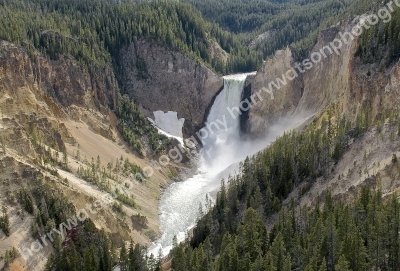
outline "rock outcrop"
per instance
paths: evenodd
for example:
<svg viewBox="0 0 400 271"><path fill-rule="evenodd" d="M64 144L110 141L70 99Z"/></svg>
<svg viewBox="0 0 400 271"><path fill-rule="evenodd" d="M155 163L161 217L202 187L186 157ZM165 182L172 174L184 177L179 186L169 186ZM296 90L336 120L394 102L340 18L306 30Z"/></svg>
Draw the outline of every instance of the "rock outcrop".
<svg viewBox="0 0 400 271"><path fill-rule="evenodd" d="M183 54L158 45L148 43L147 41L141 40L121 50L121 64L122 92L135 100L140 106L143 113L148 117L154 118L153 112L160 110L165 112L170 111L174 111L178 113L178 118L185 118L184 131L184 136L191 136L196 131L201 128L208 113L208 109L214 97L223 87L223 79L218 76L205 66L197 63Z"/></svg>
<svg viewBox="0 0 400 271"><path fill-rule="evenodd" d="M394 108L400 105L400 99L398 94L400 78L399 70L400 62L387 69L383 69L377 64L364 64L355 55L358 45L356 35L353 41L348 35L346 39L342 39L341 33L350 32L354 25L349 21L342 24L334 26L320 32L317 43L309 55L309 60L313 56L318 60L316 52L322 56L322 60L313 64L311 69L301 72L295 67L296 63L293 57L293 50L289 47L284 50L278 51L272 59L266 61L255 77L247 79L246 86L250 88L248 96L254 95L264 88L269 90L271 81L277 82L277 78L282 78L283 74L287 78L287 71L292 68L296 70L298 76L293 80L286 80L286 85L282 84L279 90L272 86L274 99L265 91L261 91L264 99L255 103L247 113L246 125L242 125L243 132L256 137L262 136L274 123L296 119L300 121L306 121L308 116L311 116L323 109L332 102L338 102L346 116L352 120L361 107L371 106L373 118L386 109ZM342 40L342 45L338 52L330 51L326 46L333 48L331 44L336 38ZM321 52L325 52L326 59ZM290 76L294 74L289 72Z"/></svg>
<svg viewBox="0 0 400 271"><path fill-rule="evenodd" d="M56 60L51 60L37 51L29 52L23 47L0 40L0 207L7 206L10 225L10 235L6 237L0 229L0 255L13 248L30 249L33 241L32 228L36 215L25 212L16 199L19 191L24 187L28 193L38 196L31 191L38 188L36 179L44 181L49 192L60 191L78 211L86 204L107 194L103 187L97 183L88 184L78 172L83 168L87 168L90 160L98 159L100 165L96 172L105 172L107 165L118 164L121 158L143 169L150 166L150 162L136 156L121 138L116 128L118 121L110 109L114 107L117 85L112 67L105 67L95 75L71 56L65 55ZM172 176L178 169L162 168L153 172L146 182L135 184L134 189L125 191L128 198L135 198L135 207L123 207L127 214L125 218L119 218L110 206L105 206L100 216L91 216L92 220L98 228L103 228L113 236L113 240L131 239L143 245L148 245L159 234L158 201L163 188L168 185L167 176ZM14 260L12 270L43 270L47 260L53 251L52 245L30 256L26 251ZM139 214L146 217L147 224L142 230L130 230L133 224L131 216ZM111 189L119 186L116 180L129 179L128 175L121 171L106 180ZM39 205L40 198L33 198L35 207ZM0 260L0 270L5 262Z"/></svg>
<svg viewBox="0 0 400 271"><path fill-rule="evenodd" d="M244 115L247 119L242 127L248 133L254 135L263 134L270 124L282 118L294 113L302 94L303 88L303 83L301 79L297 78L292 81L286 80L286 85L281 84L281 89L277 91L274 89L272 93L268 93L264 90L269 87L269 83L277 78L281 78L286 72L294 66L295 60L291 48L288 47L284 50L277 51L273 58L267 60L258 72L255 77L249 77L246 83L246 88L251 90L246 96L250 97L256 93L261 91L262 99L255 99L251 108L248 113L248 116Z"/></svg>
<svg viewBox="0 0 400 271"><path fill-rule="evenodd" d="M68 107L72 105L91 107L96 107L104 110L115 103L116 81L113 72L110 67L104 67L101 77L92 77L87 70L82 68L76 60L69 56L63 56L57 61L51 60L36 52L32 60L23 48L16 46L5 41L0 41L0 74L4 75L1 79L0 83L3 88L12 87L14 89L27 87L36 95L46 95L54 100L49 102L58 103L64 107ZM21 103L29 98L22 95L15 99Z"/></svg>
<svg viewBox="0 0 400 271"><path fill-rule="evenodd" d="M83 115L87 109L98 110L108 115L109 108L115 103L115 94L117 86L113 71L105 66L101 77L94 77L74 59L69 56L63 56L57 61L51 60L37 52L30 56L25 49L5 41L0 41L0 104L2 116L0 120L2 127L0 135L5 138L5 143L9 148L13 148L21 154L31 153L29 141L24 144L13 144L13 138L17 141L34 134L53 146L57 151L65 151L64 142L69 142L70 138L62 121L72 118L76 120L77 110ZM88 123L93 130L107 130L100 127L105 125L92 123ZM21 136L12 136L16 133ZM79 120L87 121L81 117ZM24 151L19 149L23 147Z"/></svg>

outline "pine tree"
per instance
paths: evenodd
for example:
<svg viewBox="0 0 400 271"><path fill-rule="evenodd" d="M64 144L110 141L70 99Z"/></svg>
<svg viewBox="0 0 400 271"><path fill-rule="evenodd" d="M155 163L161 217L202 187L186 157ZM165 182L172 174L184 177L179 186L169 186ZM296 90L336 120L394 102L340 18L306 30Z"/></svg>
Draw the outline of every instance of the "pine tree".
<svg viewBox="0 0 400 271"><path fill-rule="evenodd" d="M262 195L260 189L260 188L257 184L255 190L255 191L253 196L251 197L250 202L250 207L251 207L255 210L259 211L260 206L261 208L262 199Z"/></svg>
<svg viewBox="0 0 400 271"><path fill-rule="evenodd" d="M345 257L343 256L345 255L341 255L338 262L335 266L335 271L351 271L350 267L349 269L349 264Z"/></svg>
<svg viewBox="0 0 400 271"><path fill-rule="evenodd" d="M121 271L129 271L129 261L127 251L125 245L126 244L123 244L120 253L120 267Z"/></svg>
<svg viewBox="0 0 400 271"><path fill-rule="evenodd" d="M304 270L307 271L311 271L318 270L318 260L316 255L313 255L309 261L308 265L306 266Z"/></svg>
<svg viewBox="0 0 400 271"><path fill-rule="evenodd" d="M73 242L71 242L70 249L69 247L67 254L68 252L69 271L78 271L80 262L80 256L76 250L75 246Z"/></svg>
<svg viewBox="0 0 400 271"><path fill-rule="evenodd" d="M83 262L84 270L87 271L97 271L97 264L94 253L93 247L91 246L92 247L87 247L84 249Z"/></svg>
<svg viewBox="0 0 400 271"><path fill-rule="evenodd" d="M96 170L99 171L100 171L101 166L101 162L100 157L98 154L96 161Z"/></svg>
<svg viewBox="0 0 400 271"><path fill-rule="evenodd" d="M251 261L253 261L261 255L262 251L263 244L263 240L265 229L265 227L258 213L254 209L250 208L244 214L242 222L243 224L238 227L238 246L239 244L238 250L239 254L249 253Z"/></svg>
<svg viewBox="0 0 400 271"><path fill-rule="evenodd" d="M3 230L4 234L7 236L11 235L10 234L10 229L9 218L7 213L7 209L4 205L2 208L2 217L0 217L0 229Z"/></svg>
<svg viewBox="0 0 400 271"><path fill-rule="evenodd" d="M187 266L185 250L184 251L183 245L177 245L173 250L174 257L172 260L172 264L171 266L174 271L185 271L187 270Z"/></svg>
<svg viewBox="0 0 400 271"><path fill-rule="evenodd" d="M335 223L335 217L333 212L332 211L328 213L329 215L325 223L326 225L326 243L327 247L326 260L323 261L326 262L326 266L327 270L333 270L335 264L337 260L338 251L340 246L339 247L338 235Z"/></svg>
<svg viewBox="0 0 400 271"><path fill-rule="evenodd" d="M283 271L284 267L285 260L287 256L286 255L286 250L282 234L279 232L272 244L270 250L273 256L274 267L275 265L278 271Z"/></svg>
<svg viewBox="0 0 400 271"><path fill-rule="evenodd" d="M397 133L399 137L400 135L400 122L398 125L398 130Z"/></svg>
<svg viewBox="0 0 400 271"><path fill-rule="evenodd" d="M276 271L277 269L275 265L274 266L274 261L273 256L270 250L266 255L264 262L264 270L269 271Z"/></svg>
<svg viewBox="0 0 400 271"><path fill-rule="evenodd" d="M247 252L242 256L239 258L239 262L238 271L246 271L250 270L252 261L251 258L250 253Z"/></svg>
<svg viewBox="0 0 400 271"><path fill-rule="evenodd" d="M161 247L158 253L157 259L157 263L156 267L154 271L162 271L163 257L163 253Z"/></svg>
<svg viewBox="0 0 400 271"><path fill-rule="evenodd" d="M66 151L67 150L63 151L63 167L66 169L68 169L68 156Z"/></svg>
<svg viewBox="0 0 400 271"><path fill-rule="evenodd" d="M103 243L102 254L100 258L100 271L111 271L112 268L111 263L111 256L109 247L107 239L106 241L105 239Z"/></svg>
<svg viewBox="0 0 400 271"><path fill-rule="evenodd" d="M57 271L68 271L69 269L69 265L67 252L65 249L61 252L61 256L60 260L57 265L58 266ZM84 269L87 270L93 270L91 269Z"/></svg>
<svg viewBox="0 0 400 271"><path fill-rule="evenodd" d="M263 264L263 258L264 257L260 256L252 263L251 268L250 270L253 271L264 271Z"/></svg>
<svg viewBox="0 0 400 271"><path fill-rule="evenodd" d="M367 270L368 268L368 256L367 251L364 245L364 242L361 236L359 231L356 232L358 233L354 233L350 238L350 242L349 247L350 247L351 254L347 254L349 257L349 268L353 270ZM352 248L353 250L352 252L351 250Z"/></svg>
<svg viewBox="0 0 400 271"><path fill-rule="evenodd" d="M291 271L291 262L290 255L286 256L283 268L282 270L285 271Z"/></svg>
<svg viewBox="0 0 400 271"><path fill-rule="evenodd" d="M322 264L320 266L319 271L326 271L327 269L326 263L325 259L323 259Z"/></svg>
<svg viewBox="0 0 400 271"><path fill-rule="evenodd" d="M238 260L239 262L238 255L236 249L237 245L236 238L232 238L230 234L225 234L222 240L220 252L220 256L218 259L217 265L217 269L220 271L229 270L237 270L238 266Z"/></svg>

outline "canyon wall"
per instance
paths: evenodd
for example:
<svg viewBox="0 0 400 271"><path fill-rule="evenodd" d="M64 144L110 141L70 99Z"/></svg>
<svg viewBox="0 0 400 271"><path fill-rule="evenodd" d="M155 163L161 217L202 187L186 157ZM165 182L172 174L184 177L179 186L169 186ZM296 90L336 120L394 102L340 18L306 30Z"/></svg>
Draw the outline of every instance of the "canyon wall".
<svg viewBox="0 0 400 271"><path fill-rule="evenodd" d="M251 108L246 114L246 125L242 125L243 132L254 137L259 137L265 134L273 124L292 120L305 121L334 101L340 104L344 115L353 120L360 107L370 106L372 110L372 117L376 117L385 109L395 108L400 105L399 94L399 82L400 76L399 71L400 61L387 68L383 68L380 64L365 64L355 55L358 47L358 41L355 35L352 40L349 35L343 40L341 33L350 32L354 25L348 21L321 31L316 44L308 57L318 60L317 52L322 56L322 60L313 65L311 69L307 70L302 66L303 72L296 68L296 61L293 56L295 52L292 48L288 47L284 50L277 51L273 57L265 62L255 77L249 78L246 83L249 97L258 93L262 93L263 100L257 99ZM326 46L333 48L331 44L336 38L342 40L342 45L337 52L329 50ZM282 83L280 89L270 85L271 81L277 82L277 78L282 78L283 74L286 78L286 85ZM270 94L265 89L273 90L273 100ZM292 72L287 73L292 67L297 76ZM294 80L287 79L294 76ZM335 45L340 44L335 40ZM297 62L302 63L303 59Z"/></svg>
<svg viewBox="0 0 400 271"><path fill-rule="evenodd" d="M152 44L144 40L140 40L121 50L121 66L120 73L122 85L122 93L127 95L140 105L142 111L146 116L154 119L153 111L161 110L165 112L170 111L174 111L178 113L178 119L185 118L184 131L184 136L190 136L202 127L207 116L210 107L214 97L223 87L223 79L201 64L197 63L187 56L183 54L158 45Z"/></svg>

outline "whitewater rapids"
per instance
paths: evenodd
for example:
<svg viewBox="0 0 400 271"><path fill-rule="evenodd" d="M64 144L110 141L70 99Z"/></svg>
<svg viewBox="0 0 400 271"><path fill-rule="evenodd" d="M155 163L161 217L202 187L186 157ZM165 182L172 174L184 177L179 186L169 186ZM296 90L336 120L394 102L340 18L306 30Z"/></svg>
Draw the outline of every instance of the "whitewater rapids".
<svg viewBox="0 0 400 271"><path fill-rule="evenodd" d="M199 216L200 204L205 211L206 201L206 195L212 200L211 193L220 187L220 181L217 176L229 166L242 160L246 157L246 153L240 149L240 139L239 134L240 122L238 117L233 118L227 109L239 106L241 100L245 82L247 76L256 74L254 73L245 74L230 75L224 77L224 89L217 96L207 118L208 123L214 122L218 120L222 120L224 115L227 125L227 129L222 129L214 133L206 139L201 156L201 160L198 174L182 182L176 182L169 186L162 196L159 209L160 221L160 228L162 235L149 249L148 253L157 256L161 250L164 256L168 254L172 248L172 243L175 235L179 244L187 237L187 232L194 227Z"/></svg>

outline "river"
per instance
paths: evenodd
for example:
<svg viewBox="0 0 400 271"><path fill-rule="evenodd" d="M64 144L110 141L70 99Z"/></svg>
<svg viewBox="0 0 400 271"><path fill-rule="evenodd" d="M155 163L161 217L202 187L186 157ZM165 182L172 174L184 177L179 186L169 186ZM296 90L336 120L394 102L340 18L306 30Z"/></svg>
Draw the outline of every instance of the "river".
<svg viewBox="0 0 400 271"><path fill-rule="evenodd" d="M200 212L200 204L205 211L206 206L206 197L213 201L212 196L219 187L220 183L219 174L231 165L236 164L245 158L248 153L252 151L250 148L243 150L243 145L240 141L239 130L239 118L232 114L227 110L239 106L241 99L245 81L249 74L238 74L224 77L224 89L217 96L207 118L207 123L219 123L219 129L215 126L208 131L210 136L206 139L201 155L198 172L195 176L181 182L174 183L163 193L159 207L161 237L153 243L149 250L149 254L158 255L161 249L163 255L167 255L171 249L174 236L176 236L178 243L185 239L189 230L194 227L199 216Z"/></svg>

